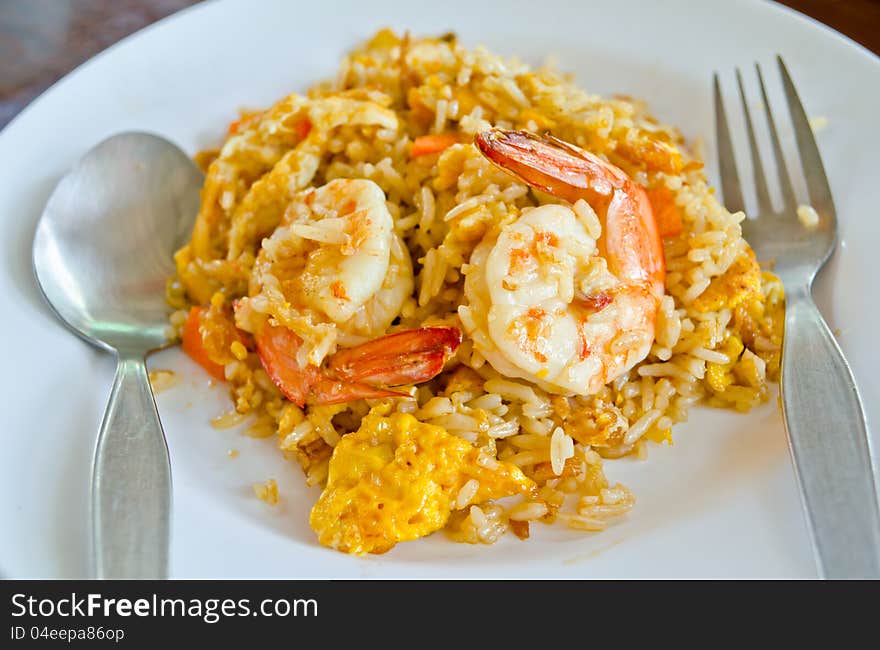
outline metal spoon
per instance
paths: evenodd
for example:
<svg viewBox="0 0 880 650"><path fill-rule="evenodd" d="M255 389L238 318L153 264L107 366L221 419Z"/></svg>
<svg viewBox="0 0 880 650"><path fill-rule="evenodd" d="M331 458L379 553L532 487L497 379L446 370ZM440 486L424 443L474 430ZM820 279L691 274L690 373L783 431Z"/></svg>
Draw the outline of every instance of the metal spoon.
<svg viewBox="0 0 880 650"><path fill-rule="evenodd" d="M117 354L118 364L110 399L98 435L91 480L93 571L97 578L165 578L168 574L171 502L171 477L168 451L145 366L145 354L167 345L168 309L165 300L165 285L173 270L172 254L188 238L198 207L203 174L179 148L161 137L143 133L124 133L106 139L91 150L60 180L45 208L36 231L33 248L33 266L43 294L60 319L86 341Z"/></svg>

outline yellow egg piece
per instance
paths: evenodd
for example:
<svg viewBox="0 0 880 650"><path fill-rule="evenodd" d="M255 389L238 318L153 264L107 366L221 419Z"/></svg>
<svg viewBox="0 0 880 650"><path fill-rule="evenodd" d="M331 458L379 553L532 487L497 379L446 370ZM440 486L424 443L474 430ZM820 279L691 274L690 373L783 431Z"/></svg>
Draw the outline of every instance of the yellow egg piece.
<svg viewBox="0 0 880 650"><path fill-rule="evenodd" d="M358 431L345 435L334 450L330 462L327 486L310 513L310 524L322 544L350 554L383 553L402 541L408 541L431 534L444 526L454 509L502 497L533 492L536 485L514 465L499 461L463 439L448 433L444 428L420 422L412 415L399 413L386 416L372 412L364 418Z"/></svg>
<svg viewBox="0 0 880 650"><path fill-rule="evenodd" d="M747 248L744 254L737 258L725 272L714 279L709 286L693 303L693 308L701 312L716 311L727 308L732 309L747 301L761 298L761 269L751 248Z"/></svg>
<svg viewBox="0 0 880 650"><path fill-rule="evenodd" d="M730 360L727 364L715 363L708 363L706 371L706 381L710 388L716 393L723 393L734 381L733 369L737 362L744 348L742 341L735 334L730 334L718 351L728 356Z"/></svg>

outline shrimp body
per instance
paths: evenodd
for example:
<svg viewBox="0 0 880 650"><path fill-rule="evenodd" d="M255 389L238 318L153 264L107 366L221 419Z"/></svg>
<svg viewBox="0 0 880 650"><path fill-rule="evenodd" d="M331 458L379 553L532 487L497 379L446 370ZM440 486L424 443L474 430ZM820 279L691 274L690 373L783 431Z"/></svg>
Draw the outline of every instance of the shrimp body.
<svg viewBox="0 0 880 650"><path fill-rule="evenodd" d="M348 345L356 344L383 334L397 315L413 287L412 266L406 247L394 232L392 218L385 204L385 195L375 182L362 179L336 179L321 187L300 193L289 205L279 226L263 243L252 273L248 297L239 302L237 321L243 329L256 333L267 316L273 317L278 324L289 329L303 340L297 356L301 364L319 365L337 344Z"/></svg>
<svg viewBox="0 0 880 650"><path fill-rule="evenodd" d="M275 229L294 195L309 186L318 170L333 132L346 125L366 128L396 130L400 127L395 113L381 104L348 96L312 98L292 93L262 113L257 113L239 122L208 169L202 195L202 201L190 242L175 254L178 275L189 296L197 303L207 303L214 292L222 289L234 295L245 292L249 270L260 241Z"/></svg>
<svg viewBox="0 0 880 650"><path fill-rule="evenodd" d="M323 186L296 194L273 234L264 240L250 279L249 296L236 303L235 316L238 327L253 334L258 357L270 378L286 397L297 404L329 404L402 395L387 387L423 382L437 375L460 344L461 334L456 327L430 327L384 334L413 290L413 273L408 251L395 231L382 189L372 181L362 179L336 179Z"/></svg>
<svg viewBox="0 0 880 650"><path fill-rule="evenodd" d="M523 210L517 221L501 229L490 230L472 253L464 287L468 304L459 308L461 320L477 349L498 372L532 381L555 393L591 395L646 357L654 339L654 326L665 275L661 241L644 191L616 167L573 146L519 132L494 131L478 134L476 144L489 159L543 191L572 202L572 206L554 204Z"/></svg>
<svg viewBox="0 0 880 650"><path fill-rule="evenodd" d="M368 180L340 180L329 183L317 190L307 192L288 208L285 226L273 234L269 246L281 241L289 246L288 252L301 258L302 268L286 281L296 287L304 305L324 314L334 323L344 324L380 290L389 267L391 248L394 239L392 218L385 205L385 195L376 184Z"/></svg>

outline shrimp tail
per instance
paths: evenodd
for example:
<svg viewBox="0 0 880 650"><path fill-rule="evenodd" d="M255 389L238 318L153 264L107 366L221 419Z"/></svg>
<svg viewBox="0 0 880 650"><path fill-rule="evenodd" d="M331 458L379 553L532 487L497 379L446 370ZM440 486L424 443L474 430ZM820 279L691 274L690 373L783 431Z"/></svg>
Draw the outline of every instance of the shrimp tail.
<svg viewBox="0 0 880 650"><path fill-rule="evenodd" d="M601 196L607 201L612 190L622 186L627 178L608 177L609 165L595 155L552 137L543 137L524 131L508 131L497 128L477 133L474 138L475 144L484 156L503 169L515 175L534 188L573 203L582 198L588 198L591 203Z"/></svg>
<svg viewBox="0 0 880 650"><path fill-rule="evenodd" d="M319 375L317 381L311 385L308 401L315 404L335 404L344 403L360 399L376 399L390 397L405 397L409 394L390 390L365 383L345 380L338 380L328 376Z"/></svg>
<svg viewBox="0 0 880 650"><path fill-rule="evenodd" d="M457 327L428 327L408 330L381 337L356 347L340 351L330 359L329 368L335 375L349 379L375 381L384 385L397 385L421 382L436 376L442 369L445 362L457 349L461 341L461 333Z"/></svg>
<svg viewBox="0 0 880 650"><path fill-rule="evenodd" d="M302 341L296 334L286 328L274 326L266 323L256 338L258 355L266 372L284 396L300 406L310 403L317 404L335 404L361 399L397 397L406 395L383 387L423 382L439 374L448 358L457 348L461 339L460 331L454 327L439 327L410 330L384 336L356 347L340 351L331 358L326 368L315 366L301 367L295 358Z"/></svg>

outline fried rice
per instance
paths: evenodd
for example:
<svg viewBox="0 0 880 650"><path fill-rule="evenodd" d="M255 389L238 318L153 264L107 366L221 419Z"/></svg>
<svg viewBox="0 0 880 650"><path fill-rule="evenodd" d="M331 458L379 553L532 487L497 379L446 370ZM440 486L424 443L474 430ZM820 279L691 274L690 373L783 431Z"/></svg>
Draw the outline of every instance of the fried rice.
<svg viewBox="0 0 880 650"><path fill-rule="evenodd" d="M382 30L343 59L337 78L317 84L305 94L292 94L267 110L242 113L221 149L198 155L208 172L199 221L191 242L176 255L178 273L167 286L173 325L180 334L192 304L220 312L246 293L256 257L293 191L320 186L336 178L370 178L385 192L387 206L412 258L414 286L388 332L435 325L458 325L469 256L491 223L515 218L523 209L560 200L532 189L487 161L472 143L474 134L491 127L546 132L602 156L648 190L678 226L663 239L667 276L650 354L631 370L589 397L550 394L530 382L501 375L476 351L467 336L440 376L408 389L409 396L300 407L282 396L251 349L213 330L210 318L202 323L202 335L230 390L234 409L213 421L219 428L249 422L249 435L274 438L280 451L300 464L309 485L325 485L334 448L370 414L407 414L465 440L491 459L518 466L536 487L524 497L474 502L481 485L467 480L453 496L445 529L451 540L491 544L509 530L522 539L529 536L530 523L558 521L575 530L599 531L632 508L636 498L626 487L608 482L603 471L603 459L646 455L649 443L671 444L673 425L686 420L690 406L700 403L744 412L768 398L768 384L778 378L784 304L782 284L771 272L761 269L741 232L742 213L730 214L715 197L699 160L677 129L653 119L643 102L628 97L604 98L582 91L567 76L547 67L536 69L479 48L467 49L452 35L421 39ZM445 135L450 144L436 154L412 156L413 141L424 135ZM305 134L301 116L311 118Z"/></svg>

